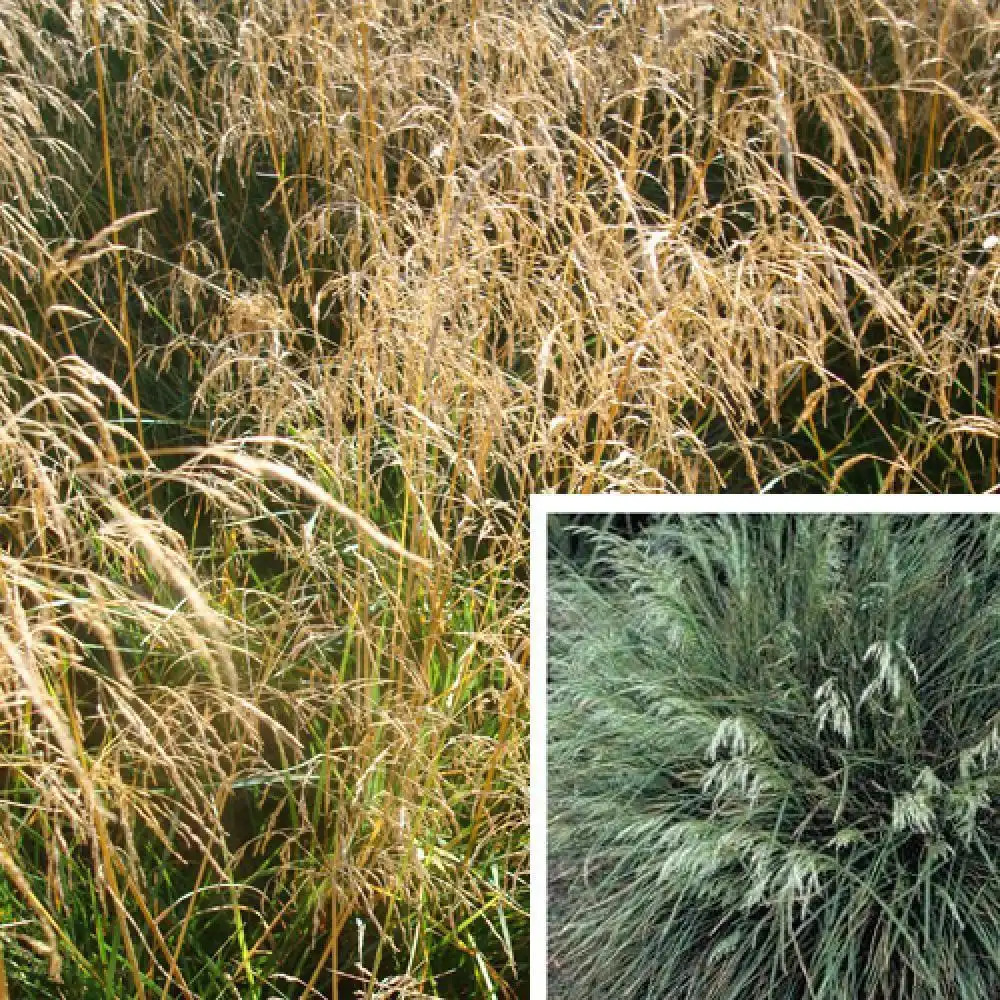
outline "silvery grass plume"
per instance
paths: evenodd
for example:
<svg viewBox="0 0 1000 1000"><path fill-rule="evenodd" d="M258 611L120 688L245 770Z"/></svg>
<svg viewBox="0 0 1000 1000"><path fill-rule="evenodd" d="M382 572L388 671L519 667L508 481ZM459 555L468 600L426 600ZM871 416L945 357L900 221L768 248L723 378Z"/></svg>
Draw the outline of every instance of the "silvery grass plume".
<svg viewBox="0 0 1000 1000"><path fill-rule="evenodd" d="M664 517L631 542L594 530L576 554L556 554L550 585L549 738L549 938L554 996L697 1000L987 999L1000 989L1000 821L995 800L1000 774L1000 597L998 587L1000 520L982 516L814 516Z"/></svg>

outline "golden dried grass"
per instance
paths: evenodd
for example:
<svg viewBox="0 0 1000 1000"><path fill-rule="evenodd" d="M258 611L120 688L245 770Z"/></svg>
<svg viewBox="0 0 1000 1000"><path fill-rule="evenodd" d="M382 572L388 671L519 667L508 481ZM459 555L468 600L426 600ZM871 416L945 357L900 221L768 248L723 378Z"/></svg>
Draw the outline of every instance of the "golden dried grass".
<svg viewBox="0 0 1000 1000"><path fill-rule="evenodd" d="M230 897L236 975L254 982L256 964L296 935L315 944L302 983L335 991L355 914L384 929L385 949L365 956L369 997L399 974L399 989L436 990L441 940L479 969L478 989L517 990L503 919L519 919L526 870L527 500L531 492L796 488L985 489L998 483L997 254L983 249L997 229L997 16L978 0L816 0L808 4L625 0L602 11L568 3L192 2L0 3L0 276L0 552L4 573L3 738L17 750L9 782L54 817L43 831L16 810L1 843L54 923L71 925L60 871L29 871L38 844L87 843L140 996L148 976L188 989L193 926L215 902L205 880L227 881L275 849L274 907ZM165 889L146 871L135 836L195 865L190 898L161 920L149 907ZM276 789L261 830L235 837L223 815L251 789ZM282 938L282 911L293 902L307 918ZM30 908L42 950L51 924ZM310 782L277 784L304 766ZM477 926L473 945L453 928Z"/></svg>

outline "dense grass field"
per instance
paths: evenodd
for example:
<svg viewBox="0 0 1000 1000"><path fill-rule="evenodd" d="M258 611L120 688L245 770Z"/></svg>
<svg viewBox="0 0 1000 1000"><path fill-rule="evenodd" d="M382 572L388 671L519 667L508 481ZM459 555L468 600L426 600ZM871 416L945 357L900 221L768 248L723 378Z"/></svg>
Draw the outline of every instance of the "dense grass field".
<svg viewBox="0 0 1000 1000"><path fill-rule="evenodd" d="M1000 367L998 363L997 16L985 0L667 0L588 5L567 0L0 0L0 997L514 997L527 995L528 496L540 491L986 490L1000 480Z"/></svg>

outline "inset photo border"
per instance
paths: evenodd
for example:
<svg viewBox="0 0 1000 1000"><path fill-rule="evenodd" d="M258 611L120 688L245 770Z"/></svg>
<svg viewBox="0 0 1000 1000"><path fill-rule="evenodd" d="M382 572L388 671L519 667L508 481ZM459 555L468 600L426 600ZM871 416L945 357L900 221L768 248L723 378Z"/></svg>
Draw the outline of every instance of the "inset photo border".
<svg viewBox="0 0 1000 1000"><path fill-rule="evenodd" d="M982 1000L1000 993L1000 576L1000 498L992 496L764 496L536 495L531 498L531 997L558 1000L730 1000L750 996L818 1000L893 996Z"/></svg>

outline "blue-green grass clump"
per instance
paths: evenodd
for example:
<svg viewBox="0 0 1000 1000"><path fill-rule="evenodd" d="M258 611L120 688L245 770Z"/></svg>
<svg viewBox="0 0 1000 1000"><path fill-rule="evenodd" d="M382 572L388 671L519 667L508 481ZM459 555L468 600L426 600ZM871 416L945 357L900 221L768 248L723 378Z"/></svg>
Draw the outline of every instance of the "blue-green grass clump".
<svg viewBox="0 0 1000 1000"><path fill-rule="evenodd" d="M1000 770L1000 591L997 586L1000 519L987 516L743 516L664 516L632 541L594 531L573 556L556 554L550 583L549 778L550 977L554 996L718 1000L764 997L774 1000L984 1000L1000 995L1000 820L996 800Z"/></svg>

